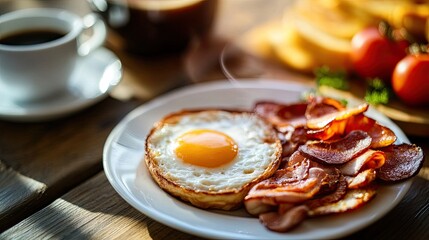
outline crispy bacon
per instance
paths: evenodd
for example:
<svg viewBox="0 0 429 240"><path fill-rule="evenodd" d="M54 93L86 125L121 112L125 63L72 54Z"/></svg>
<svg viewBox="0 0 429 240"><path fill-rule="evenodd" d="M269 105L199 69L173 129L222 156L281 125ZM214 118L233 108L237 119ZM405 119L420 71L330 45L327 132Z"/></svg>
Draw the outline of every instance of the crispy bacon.
<svg viewBox="0 0 429 240"><path fill-rule="evenodd" d="M252 215L257 216L260 214L273 211L276 209L276 206L271 204L264 203L262 199L263 198L249 198L244 201L245 208L248 213Z"/></svg>
<svg viewBox="0 0 429 240"><path fill-rule="evenodd" d="M312 209L308 212L309 216L316 216L332 214L337 213L348 212L346 211L354 210L360 207L373 198L376 194L376 190L374 186L370 186L366 188L356 189L352 189L348 191L342 199L336 202L328 204Z"/></svg>
<svg viewBox="0 0 429 240"><path fill-rule="evenodd" d="M303 127L299 127L301 128L295 128L293 132L292 133L290 140L291 141L298 144L305 144L307 141L308 140L306 136L306 129Z"/></svg>
<svg viewBox="0 0 429 240"><path fill-rule="evenodd" d="M399 145L391 145L387 147L380 149L385 153L386 157L385 163L382 167L378 169L377 177L382 180L387 182L398 181L404 180L412 177L416 175L422 166L424 159L424 154L421 148L415 145L404 143Z"/></svg>
<svg viewBox="0 0 429 240"><path fill-rule="evenodd" d="M307 206L303 205L299 205L291 208L283 213L278 212L271 212L260 214L259 218L263 225L264 225L269 229L273 231L280 232L284 232L288 231L297 226L306 218L308 214L308 210Z"/></svg>
<svg viewBox="0 0 429 240"><path fill-rule="evenodd" d="M369 105L365 103L353 108L348 108L341 111L330 113L317 118L312 118L307 120L307 128L312 129L321 129L332 123L334 121L341 121L346 119L350 117L364 112L368 109Z"/></svg>
<svg viewBox="0 0 429 240"><path fill-rule="evenodd" d="M332 139L335 137L341 137L341 135L345 132L345 128L347 123L347 120L342 120L338 121L334 121L330 124L320 129L308 129L307 132L307 138L311 139L322 140L327 140Z"/></svg>
<svg viewBox="0 0 429 240"><path fill-rule="evenodd" d="M321 188L318 193L316 197L332 193L333 192L338 188L338 184L342 175L340 171L340 170L333 166L319 163L314 161L310 161L310 167L315 167L323 169L328 175L323 180Z"/></svg>
<svg viewBox="0 0 429 240"><path fill-rule="evenodd" d="M310 209L312 209L331 203L336 202L343 198L347 192L347 182L344 176L340 175L338 179L337 187L336 187L335 191L331 193L318 198L316 198L309 200L305 203Z"/></svg>
<svg viewBox="0 0 429 240"><path fill-rule="evenodd" d="M388 128L380 124L373 119L362 114L357 114L359 115L352 116L347 122L345 129L346 134L352 131L357 130L361 130L366 132L370 135L372 139L371 148L379 148L391 145L395 142L397 138L394 132Z"/></svg>
<svg viewBox="0 0 429 240"><path fill-rule="evenodd" d="M377 123L374 124L374 125L368 132L372 139L371 147L374 148L379 148L388 146L392 144L396 141L397 138L394 132L388 128Z"/></svg>
<svg viewBox="0 0 429 240"><path fill-rule="evenodd" d="M379 168L384 165L385 160L385 156L384 152L368 149L363 153L344 164L340 167L339 168L342 174L350 176L354 176L360 172L362 171L370 168L375 169Z"/></svg>
<svg viewBox="0 0 429 240"><path fill-rule="evenodd" d="M306 179L287 184L279 183L276 187L270 179L265 180L257 184L250 190L248 194L245 198L245 201L249 199L256 198L262 198L264 203L269 204L276 205L282 203L299 203L309 199L313 197L319 190L322 184L322 179L328 176L326 172L319 168L312 168L309 170L309 174Z"/></svg>
<svg viewBox="0 0 429 240"><path fill-rule="evenodd" d="M313 143L300 146L299 150L306 156L328 164L342 164L347 162L369 148L371 141L371 137L365 132L359 130L357 131L353 131L343 138L335 141L329 142L320 141Z"/></svg>
<svg viewBox="0 0 429 240"><path fill-rule="evenodd" d="M366 186L368 185L376 179L376 170L374 169L367 169L359 173L355 176L346 176L345 178L347 182L348 188L353 189L361 188Z"/></svg>
<svg viewBox="0 0 429 240"><path fill-rule="evenodd" d="M313 97L308 100L308 105L305 113L305 117L308 119L312 119L317 118L333 113L338 112L345 109L344 105L343 105L338 101L334 99L330 98L318 97Z"/></svg>
<svg viewBox="0 0 429 240"><path fill-rule="evenodd" d="M306 122L305 113L307 108L307 104L305 103L296 103L298 104L285 105L281 107L278 111L277 115L282 119L283 119L288 122L288 124L294 127L294 128L301 127L305 126Z"/></svg>
<svg viewBox="0 0 429 240"><path fill-rule="evenodd" d="M288 161L288 165L286 166L292 166L299 163L303 161L309 160L309 159L302 155L301 152L297 151L295 151L291 156ZM312 163L311 161L310 163Z"/></svg>
<svg viewBox="0 0 429 240"><path fill-rule="evenodd" d="M273 102L257 102L254 107L253 110L255 113L263 117L268 121L275 126L275 128L281 132L286 131L288 126L292 126L293 128L303 126L306 124L305 113L307 107L307 103L299 103L287 105Z"/></svg>
<svg viewBox="0 0 429 240"><path fill-rule="evenodd" d="M308 99L308 103L299 103L286 105L270 102L260 102L255 105L255 112L273 124L278 132L283 146L282 164L273 176L255 185L249 192L244 201L245 208L250 214L259 216L260 221L270 230L281 232L289 231L298 225L308 217L312 217L345 212L358 208L371 200L376 194L376 186L374 180L377 178L387 182L400 181L411 177L417 174L423 163L424 157L422 149L411 144L392 145L396 140L396 135L392 130L364 114L367 110L369 105L365 103L353 108L345 108L340 102L330 98L313 97Z"/></svg>
<svg viewBox="0 0 429 240"><path fill-rule="evenodd" d="M302 127L298 127L300 128L293 128L289 131L285 133L279 133L282 144L282 157L288 157L292 155L298 148L301 145L305 144L307 141L306 133L306 129Z"/></svg>
<svg viewBox="0 0 429 240"><path fill-rule="evenodd" d="M265 181L265 187L276 186L286 183L292 183L300 181L306 179L308 176L310 165L310 161L307 159L303 159L303 160L285 168L286 169L278 169L273 175L273 176Z"/></svg>
<svg viewBox="0 0 429 240"><path fill-rule="evenodd" d="M289 203L281 203L283 204L279 204L277 210L280 214L284 214L285 213L297 205Z"/></svg>

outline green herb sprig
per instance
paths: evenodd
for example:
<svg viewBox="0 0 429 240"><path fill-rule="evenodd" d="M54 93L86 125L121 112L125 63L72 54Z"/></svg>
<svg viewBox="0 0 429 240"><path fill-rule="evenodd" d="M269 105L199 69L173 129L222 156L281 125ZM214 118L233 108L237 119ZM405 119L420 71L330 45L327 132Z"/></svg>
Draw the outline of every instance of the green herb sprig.
<svg viewBox="0 0 429 240"><path fill-rule="evenodd" d="M381 79L377 78L373 78L375 79L370 79L368 85L365 95L365 99L368 103L373 104L386 104L389 102L390 96L391 95L389 90Z"/></svg>
<svg viewBox="0 0 429 240"><path fill-rule="evenodd" d="M346 78L346 72L344 71L331 71L328 67L324 66L315 70L316 81L317 87L324 86L328 86L336 89L343 90L348 90L349 86L348 82Z"/></svg>

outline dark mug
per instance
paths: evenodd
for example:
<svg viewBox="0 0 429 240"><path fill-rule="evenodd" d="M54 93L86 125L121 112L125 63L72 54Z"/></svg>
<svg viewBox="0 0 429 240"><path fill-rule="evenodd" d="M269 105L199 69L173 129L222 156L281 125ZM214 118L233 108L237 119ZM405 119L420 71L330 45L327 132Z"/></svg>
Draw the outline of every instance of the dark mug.
<svg viewBox="0 0 429 240"><path fill-rule="evenodd" d="M217 0L88 0L93 11L99 13L103 18L111 30L118 36L121 43L128 51L140 54L146 56L155 56L166 55L183 51L194 37L200 37L208 33L211 29L214 20L217 7Z"/></svg>

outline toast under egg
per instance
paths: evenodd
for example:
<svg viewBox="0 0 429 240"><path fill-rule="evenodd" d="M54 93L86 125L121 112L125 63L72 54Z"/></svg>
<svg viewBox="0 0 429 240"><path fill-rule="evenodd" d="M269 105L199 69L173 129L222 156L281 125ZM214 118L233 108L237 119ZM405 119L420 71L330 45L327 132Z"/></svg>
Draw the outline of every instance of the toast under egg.
<svg viewBox="0 0 429 240"><path fill-rule="evenodd" d="M165 117L154 126L147 137L145 149L145 161L150 173L159 186L170 194L201 208L206 208L228 210L235 209L241 206L245 196L253 185L270 176L276 171L279 165L282 148L276 133L272 126L254 113L223 110L203 110L183 111L171 114Z"/></svg>

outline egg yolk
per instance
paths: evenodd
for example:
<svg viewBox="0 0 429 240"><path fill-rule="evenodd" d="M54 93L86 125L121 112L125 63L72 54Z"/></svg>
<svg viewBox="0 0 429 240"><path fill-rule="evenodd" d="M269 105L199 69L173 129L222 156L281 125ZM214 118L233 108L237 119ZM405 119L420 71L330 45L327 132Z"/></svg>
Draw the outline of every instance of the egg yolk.
<svg viewBox="0 0 429 240"><path fill-rule="evenodd" d="M177 139L178 145L175 151L177 156L185 162L191 164L198 166L210 168L215 168L230 162L234 159L238 151L237 145L232 138L221 132L213 130L203 129L197 129L185 133Z"/></svg>

